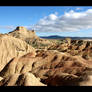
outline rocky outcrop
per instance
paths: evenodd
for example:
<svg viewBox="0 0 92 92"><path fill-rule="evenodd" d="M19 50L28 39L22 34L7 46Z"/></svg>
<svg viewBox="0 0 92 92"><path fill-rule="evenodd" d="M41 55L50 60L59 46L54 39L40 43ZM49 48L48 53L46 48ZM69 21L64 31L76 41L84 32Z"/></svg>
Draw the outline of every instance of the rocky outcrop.
<svg viewBox="0 0 92 92"><path fill-rule="evenodd" d="M28 72L27 72L23 74L16 74L18 73L11 75L10 75L6 77L0 81L0 86L46 86L46 85L40 82L40 79L35 77L32 73Z"/></svg>
<svg viewBox="0 0 92 92"><path fill-rule="evenodd" d="M49 77L46 79L42 81L49 86L92 86L92 70L91 68L91 72L89 69L86 69L86 70L76 75L67 73L63 73L58 70L57 72L52 71L52 73L49 73ZM90 72L91 74L87 73Z"/></svg>
<svg viewBox="0 0 92 92"><path fill-rule="evenodd" d="M88 86L92 85L92 62L92 42L88 41L78 40L72 40L69 38L64 39L64 40L53 42L51 40L49 41L45 39L42 39L36 36L36 35L33 29L30 31L23 27L17 27L15 30L7 34L1 34L0 37L0 86L47 86L45 85L52 86ZM32 48L35 47L36 49Z"/></svg>
<svg viewBox="0 0 92 92"><path fill-rule="evenodd" d="M16 38L18 38L24 41L30 45L38 49L42 49L43 47L43 49L49 47L47 46L52 44L53 43L46 39L43 39L37 36L34 30L28 30L24 27L18 26L20 27L18 27L13 31L8 33L8 35L12 36Z"/></svg>
<svg viewBox="0 0 92 92"><path fill-rule="evenodd" d="M0 37L0 71L3 69L6 64L8 64L8 63L11 59L15 57L19 57L28 53L31 52L35 55L36 53L35 54L35 49L27 44L27 43L19 39L15 38L11 36L5 35L4 35Z"/></svg>
<svg viewBox="0 0 92 92"><path fill-rule="evenodd" d="M0 81L4 78L0 77Z"/></svg>
<svg viewBox="0 0 92 92"><path fill-rule="evenodd" d="M55 51L50 51L38 50L36 51L37 55L35 57L31 56L31 54L30 53L26 55L22 56L18 58L17 57L11 60L5 67L1 72L0 75L1 77L5 78L7 77L8 79L8 76L16 74L21 74L19 75L29 72L33 74L37 77L41 79L41 82L47 85L54 86L55 86L72 85L70 86L74 85L72 84L73 82L75 86L77 82L78 84L84 79L81 79L81 77L86 70L90 68L89 67L86 60L78 56L71 56L67 54L61 52Z"/></svg>
<svg viewBox="0 0 92 92"><path fill-rule="evenodd" d="M62 73L67 73L77 75L75 74L83 72L86 68L87 66L88 68L86 61L87 60L81 59L83 58L76 56L78 57L75 57L62 53L55 51L42 51L38 52L37 56L43 58L41 59L40 59L36 62L33 63L33 67L31 71L32 71L32 73L41 78L44 79L48 77L49 77L49 73L47 77L47 72L51 72L55 71L55 73L59 71L61 71L61 73L64 72Z"/></svg>
<svg viewBox="0 0 92 92"><path fill-rule="evenodd" d="M67 53L73 56L77 56L75 55L80 56L81 56L85 59L88 60L92 60L92 54L91 56L92 50L92 41L88 41L78 40L72 40L68 38L67 37L64 41L63 39L63 42L59 44L55 44L49 47L48 50L57 50L61 52Z"/></svg>
<svg viewBox="0 0 92 92"><path fill-rule="evenodd" d="M14 58L11 60L9 62L0 73L0 76L5 77L6 77L13 74L17 73L22 74L20 73L25 73L31 71L33 62L35 62L35 58L36 57L32 56L32 53L28 53L30 54L27 54L18 58L19 57Z"/></svg>
<svg viewBox="0 0 92 92"><path fill-rule="evenodd" d="M37 37L34 31L35 30L27 30L25 27L19 26L13 31L8 33L8 35L10 35L14 37L19 38L23 40L25 40L27 38L39 38L38 35Z"/></svg>

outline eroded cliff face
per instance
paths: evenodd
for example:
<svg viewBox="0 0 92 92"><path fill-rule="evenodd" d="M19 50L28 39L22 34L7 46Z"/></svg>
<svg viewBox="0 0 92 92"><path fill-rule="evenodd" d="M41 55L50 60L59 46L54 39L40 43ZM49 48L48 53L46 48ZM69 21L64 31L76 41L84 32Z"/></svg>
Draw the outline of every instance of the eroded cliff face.
<svg viewBox="0 0 92 92"><path fill-rule="evenodd" d="M91 55L92 51L92 41L76 40L72 40L72 38L70 42L70 38L66 43L66 40L63 40L63 42L59 44L55 44L49 47L48 50L58 50L60 52L66 53L71 55L72 56L80 56L85 59L88 60L90 60L91 62L92 58L92 53Z"/></svg>
<svg viewBox="0 0 92 92"><path fill-rule="evenodd" d="M40 79L35 77L32 73L28 72L21 74L15 73L17 74L10 75L6 77L0 81L0 86L46 86L46 85L40 82Z"/></svg>
<svg viewBox="0 0 92 92"><path fill-rule="evenodd" d="M25 40L27 38L39 38L35 33L35 31L33 30L28 30L24 27L19 26L13 31L8 33L8 35L10 35L16 38L21 38L19 39Z"/></svg>
<svg viewBox="0 0 92 92"><path fill-rule="evenodd" d="M3 79L7 78L11 75L13 75L20 74L20 75L24 74L28 72L32 73L36 78L40 78L41 82L47 85L52 86L58 86L71 85L69 86L75 85L79 86L79 82L80 83L84 81L84 76L85 78L86 74L85 72L90 70L90 69L86 60L82 58L77 56L78 57L71 56L64 53L63 53L56 51L47 51L49 50L45 51L44 50L40 51L37 51L37 54L34 58L31 53L29 53L25 55L18 58L18 57L15 58L10 61L9 62L4 68L1 72L0 75ZM1 81L2 85L4 84Z"/></svg>
<svg viewBox="0 0 92 92"><path fill-rule="evenodd" d="M5 35L1 36L0 37L0 72L4 67L12 58L21 56L26 54L30 52L34 53L35 55L35 49L31 46L30 46L25 42L19 39L15 38L11 36Z"/></svg>
<svg viewBox="0 0 92 92"><path fill-rule="evenodd" d="M45 85L50 86L92 86L91 80L92 82L92 59L91 55L92 51L92 42L80 40L72 40L69 38L67 38L60 43L55 42L53 41L54 44L53 44L49 41L45 39L42 39L36 36L34 30L30 31L23 27L17 27L15 30L7 34L1 34L0 37L0 86L47 86ZM32 47L32 43L33 45L35 44L37 45L39 49L35 49ZM44 47L43 50L40 46L44 45L42 44L46 45L46 50ZM49 44L49 48L48 45L45 44Z"/></svg>
<svg viewBox="0 0 92 92"><path fill-rule="evenodd" d="M39 49L42 48L40 49L44 48L42 49L49 47L47 46L53 44L53 43L46 39L43 39L37 36L34 30L29 30L24 27L18 26L20 27L18 27L13 31L8 33L7 35L14 36L12 37L18 38L24 41L30 45L36 48L37 49Z"/></svg>

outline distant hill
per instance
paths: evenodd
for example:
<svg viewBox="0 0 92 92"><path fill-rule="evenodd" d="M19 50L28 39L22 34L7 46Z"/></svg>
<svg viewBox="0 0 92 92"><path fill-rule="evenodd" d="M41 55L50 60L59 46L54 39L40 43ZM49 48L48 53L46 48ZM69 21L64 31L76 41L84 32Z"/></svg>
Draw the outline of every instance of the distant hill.
<svg viewBox="0 0 92 92"><path fill-rule="evenodd" d="M50 44L54 44L52 42L46 39L43 39L37 36L34 30L29 30L22 26L18 26L17 28L16 26L16 29L8 33L7 35L12 36L16 38L20 39L24 41L30 45L36 48L43 48Z"/></svg>
<svg viewBox="0 0 92 92"><path fill-rule="evenodd" d="M49 39L65 39L66 37L65 36L53 35L51 36L40 36L40 38ZM85 39L92 39L92 37L71 37L67 36L70 38L74 40Z"/></svg>
<svg viewBox="0 0 92 92"><path fill-rule="evenodd" d="M39 38L36 34L34 30L27 30L25 27L19 26L17 27L16 28L16 29L8 33L8 35L10 35L16 38L21 38L19 39L25 40L27 38L37 38L35 39Z"/></svg>

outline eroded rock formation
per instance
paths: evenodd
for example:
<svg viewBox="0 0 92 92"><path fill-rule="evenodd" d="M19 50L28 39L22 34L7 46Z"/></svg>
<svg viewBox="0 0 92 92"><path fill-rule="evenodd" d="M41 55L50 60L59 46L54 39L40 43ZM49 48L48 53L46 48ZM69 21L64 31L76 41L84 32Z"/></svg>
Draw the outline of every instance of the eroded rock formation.
<svg viewBox="0 0 92 92"><path fill-rule="evenodd" d="M71 85L71 86L74 85L79 85L80 82L84 81L81 77L86 70L90 68L89 67L86 60L80 57L76 56L71 56L61 52L55 51L49 51L39 50L41 51L37 51L37 55L35 57L31 56L31 53L28 54L20 57L18 59L17 57L11 60L5 67L2 71L1 70L0 76L4 78L8 78L8 76L16 74L23 74L27 72L29 72L35 75L36 77L41 79L41 82L47 85L52 86L56 86Z"/></svg>
<svg viewBox="0 0 92 92"><path fill-rule="evenodd" d="M40 79L35 77L32 73L28 72L27 72L23 74L16 74L18 73L11 75L10 75L6 77L0 81L0 86L46 86L46 85L40 82Z"/></svg>
<svg viewBox="0 0 92 92"><path fill-rule="evenodd" d="M31 46L29 45L25 42L19 39L15 38L11 36L5 35L4 35L0 37L0 72L4 67L12 58L21 56L26 54L30 52L34 53L35 55L35 49Z"/></svg>

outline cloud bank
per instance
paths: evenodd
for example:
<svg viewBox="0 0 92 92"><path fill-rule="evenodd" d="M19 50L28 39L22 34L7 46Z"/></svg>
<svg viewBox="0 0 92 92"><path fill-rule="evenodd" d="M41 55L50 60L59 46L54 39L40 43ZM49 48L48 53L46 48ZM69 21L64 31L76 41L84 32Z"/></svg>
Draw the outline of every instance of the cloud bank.
<svg viewBox="0 0 92 92"><path fill-rule="evenodd" d="M10 29L11 30L15 28L15 26L11 26L13 25L9 26L0 26L0 29Z"/></svg>
<svg viewBox="0 0 92 92"><path fill-rule="evenodd" d="M70 11L64 13L63 15L59 16L58 17L58 13L51 14L48 16L43 17L45 18L40 19L40 21L35 25L31 26L31 28L39 32L74 32L79 30L83 30L84 28L84 30L92 28L92 9L88 9L88 10L80 12L75 12L74 10L70 10Z"/></svg>

